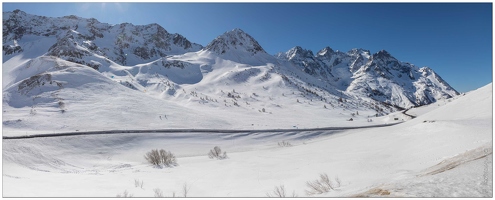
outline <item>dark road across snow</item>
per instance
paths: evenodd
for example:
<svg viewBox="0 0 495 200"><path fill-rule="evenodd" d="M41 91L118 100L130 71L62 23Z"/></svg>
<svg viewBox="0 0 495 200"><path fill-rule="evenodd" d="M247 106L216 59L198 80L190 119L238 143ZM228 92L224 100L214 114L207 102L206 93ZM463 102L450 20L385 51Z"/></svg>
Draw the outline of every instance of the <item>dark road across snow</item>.
<svg viewBox="0 0 495 200"><path fill-rule="evenodd" d="M18 136L3 136L3 139L27 139L31 138L52 137L70 136L83 135L111 134L136 133L177 133L181 132L186 133L248 133L271 132L296 132L311 131L334 130L342 130L357 129L370 128L383 127L395 125L402 122L397 123L393 123L374 125L367 126L345 127L326 127L322 128L300 129L267 129L253 130L231 129L165 129L143 130L118 130L96 131L70 132L62 133L38 134Z"/></svg>

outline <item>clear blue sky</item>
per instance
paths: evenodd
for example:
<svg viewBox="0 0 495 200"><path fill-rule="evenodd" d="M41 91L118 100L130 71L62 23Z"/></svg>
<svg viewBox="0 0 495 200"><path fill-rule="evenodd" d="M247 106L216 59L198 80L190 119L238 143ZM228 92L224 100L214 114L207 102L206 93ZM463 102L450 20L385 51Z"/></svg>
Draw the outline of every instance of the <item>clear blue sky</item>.
<svg viewBox="0 0 495 200"><path fill-rule="evenodd" d="M217 36L229 30L240 28L255 38L269 54L274 54L298 46L311 50L315 53L327 45L336 50L347 51L353 48L369 49L372 53L385 49L399 60L412 63L420 67L429 66L460 92L466 92L480 87L492 82L492 3L438 3L396 3L392 4L378 3L210 3L3 3L3 12L19 9L31 14L55 17L74 15L87 18L93 17L102 22L113 24L127 22L138 25L157 23L163 26L167 31L183 35L193 42L206 45Z"/></svg>

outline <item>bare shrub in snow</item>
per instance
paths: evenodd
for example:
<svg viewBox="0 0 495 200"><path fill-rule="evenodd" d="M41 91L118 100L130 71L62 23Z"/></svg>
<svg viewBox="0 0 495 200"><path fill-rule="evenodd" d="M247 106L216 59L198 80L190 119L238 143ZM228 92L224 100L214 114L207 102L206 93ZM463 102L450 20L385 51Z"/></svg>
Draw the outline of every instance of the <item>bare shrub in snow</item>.
<svg viewBox="0 0 495 200"><path fill-rule="evenodd" d="M187 186L187 183L184 183L182 191L183 191L183 197L187 197L188 193L189 193L190 187ZM175 197L175 192L174 195Z"/></svg>
<svg viewBox="0 0 495 200"><path fill-rule="evenodd" d="M140 187L142 190L144 183L143 181L140 181L137 179L134 180L135 187Z"/></svg>
<svg viewBox="0 0 495 200"><path fill-rule="evenodd" d="M177 165L176 157L169 151L168 152L162 149L160 150L154 149L146 153L145 158L149 163L156 166L160 166L162 164L165 166L173 166Z"/></svg>
<svg viewBox="0 0 495 200"><path fill-rule="evenodd" d="M117 194L116 197L122 197L126 198L129 197L133 197L133 194L129 194L126 189L122 194Z"/></svg>
<svg viewBox="0 0 495 200"><path fill-rule="evenodd" d="M154 197L163 197L163 193L162 190L158 189L160 188L156 188L152 191L154 191Z"/></svg>
<svg viewBox="0 0 495 200"><path fill-rule="evenodd" d="M168 152L162 149L160 151L160 156L162 164L166 166L174 166L178 163L176 163L176 158L174 154L172 154L169 150Z"/></svg>
<svg viewBox="0 0 495 200"><path fill-rule="evenodd" d="M160 155L158 150L152 149L154 150L150 150L152 151L146 153L145 158L149 163L154 165L159 166L161 161L160 159Z"/></svg>
<svg viewBox="0 0 495 200"><path fill-rule="evenodd" d="M341 180L337 177L335 177L334 181L335 179L335 188L339 188L341 185Z"/></svg>
<svg viewBox="0 0 495 200"><path fill-rule="evenodd" d="M281 147L289 147L293 145L291 144L290 143L286 141L281 141L283 142L278 142L278 145Z"/></svg>
<svg viewBox="0 0 495 200"><path fill-rule="evenodd" d="M214 158L219 159L223 159L227 158L227 153L224 151L223 153L220 147L216 146L213 149L212 148L208 154L209 158L212 159Z"/></svg>
<svg viewBox="0 0 495 200"><path fill-rule="evenodd" d="M269 197L281 197L279 198L288 197L297 197L297 195L296 195L294 190L291 195L292 196L287 196L284 185L279 185L281 186L276 186L273 192L272 190L272 193L266 193L266 196Z"/></svg>
<svg viewBox="0 0 495 200"><path fill-rule="evenodd" d="M314 181L309 181L305 184L310 188L306 190L306 194L311 195L326 193L336 188L340 187L340 180L337 176L335 179L335 184L331 181L326 173L321 173L319 179L318 179Z"/></svg>

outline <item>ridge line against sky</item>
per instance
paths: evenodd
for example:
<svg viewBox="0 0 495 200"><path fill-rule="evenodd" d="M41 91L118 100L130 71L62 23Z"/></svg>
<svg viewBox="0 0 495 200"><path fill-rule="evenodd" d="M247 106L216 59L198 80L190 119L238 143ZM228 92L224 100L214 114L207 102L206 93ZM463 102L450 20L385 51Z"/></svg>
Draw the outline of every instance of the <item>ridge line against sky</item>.
<svg viewBox="0 0 495 200"><path fill-rule="evenodd" d="M354 48L368 49L372 54L384 49L400 61L409 62L419 67L428 66L434 70L453 87L461 93L473 90L492 82L493 28L492 3L283 3L120 3L114 2L100 3L2 3L3 12L19 9L29 14L56 17L74 15L85 18L95 18L102 23L117 24L126 22L138 25L158 23L169 32L181 34L191 41L205 46L219 35L235 28L240 28L253 37L270 55L286 51L295 46L300 46L315 53L327 46L335 50L346 52Z"/></svg>

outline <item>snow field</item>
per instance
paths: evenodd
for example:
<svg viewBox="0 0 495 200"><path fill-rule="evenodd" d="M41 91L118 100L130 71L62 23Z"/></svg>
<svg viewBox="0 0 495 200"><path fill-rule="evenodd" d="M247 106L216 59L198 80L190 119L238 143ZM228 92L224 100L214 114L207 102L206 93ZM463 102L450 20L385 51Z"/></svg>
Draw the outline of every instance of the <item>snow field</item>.
<svg viewBox="0 0 495 200"><path fill-rule="evenodd" d="M73 197L77 196L96 197L112 197L127 191L135 197L153 197L153 189L160 188L166 196L181 195L182 186L186 183L189 188L188 197L265 197L267 192L272 192L275 186L284 185L289 195L294 191L299 197L305 197L306 182L316 180L320 173L327 173L330 178L339 177L342 185L337 190L315 196L373 196L442 197L459 196L466 197L491 196L492 174L491 148L492 144L491 117L487 112L473 113L491 106L491 84L404 123L389 127L335 131L275 133L239 133L235 134L215 133L160 133L77 136L27 139L21 140L3 140L4 180L4 196L49 197ZM168 150L176 154L179 166L171 168L155 168L145 162L143 155L153 148ZM216 145L226 151L229 158L222 160L211 160L206 155ZM459 164L435 174L427 174L432 171L453 162ZM276 143L288 140L293 146L281 147ZM143 181L143 188L135 187L134 180ZM455 185L464 190L448 189ZM387 192L370 192L377 188ZM456 112L465 108L466 112Z"/></svg>

